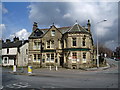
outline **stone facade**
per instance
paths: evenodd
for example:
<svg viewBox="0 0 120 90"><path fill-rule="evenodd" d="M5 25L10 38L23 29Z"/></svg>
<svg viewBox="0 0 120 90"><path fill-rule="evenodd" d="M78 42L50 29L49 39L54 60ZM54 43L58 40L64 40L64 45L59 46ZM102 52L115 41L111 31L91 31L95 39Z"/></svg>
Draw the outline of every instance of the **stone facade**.
<svg viewBox="0 0 120 90"><path fill-rule="evenodd" d="M29 37L29 60L28 64L33 66L34 67L46 67L50 66L54 67L54 66L70 68L72 69L73 68L80 69L78 68L88 67L92 66L93 59L95 55L94 56L93 43L92 35L90 29L90 21L88 20L87 28L81 26L77 23L70 27L66 27L56 28L54 24L48 29L39 29L36 22L33 26L33 31L31 35Z"/></svg>

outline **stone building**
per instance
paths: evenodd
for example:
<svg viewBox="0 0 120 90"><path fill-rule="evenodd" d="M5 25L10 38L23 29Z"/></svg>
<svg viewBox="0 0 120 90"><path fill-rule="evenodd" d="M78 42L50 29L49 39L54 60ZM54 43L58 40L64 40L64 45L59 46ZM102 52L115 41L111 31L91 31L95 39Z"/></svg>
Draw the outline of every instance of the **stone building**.
<svg viewBox="0 0 120 90"><path fill-rule="evenodd" d="M36 22L34 22L33 26L33 30L30 36L29 37L29 61L28 63L34 67L43 67L54 66L70 68L75 68L80 69L78 68L88 67L92 66L93 59L95 55L94 56L93 44L92 33L91 35L90 27L91 25L89 20L88 19L87 27L83 27L78 24L77 21L73 26L67 27L56 28L54 24L48 29L39 29Z"/></svg>

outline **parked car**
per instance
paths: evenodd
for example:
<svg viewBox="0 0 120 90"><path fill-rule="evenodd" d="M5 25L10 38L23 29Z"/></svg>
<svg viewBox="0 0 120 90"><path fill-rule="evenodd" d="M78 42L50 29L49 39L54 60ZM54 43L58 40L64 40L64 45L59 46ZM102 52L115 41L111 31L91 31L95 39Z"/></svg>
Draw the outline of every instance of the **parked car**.
<svg viewBox="0 0 120 90"><path fill-rule="evenodd" d="M119 58L115 58L115 61L120 61L120 59Z"/></svg>

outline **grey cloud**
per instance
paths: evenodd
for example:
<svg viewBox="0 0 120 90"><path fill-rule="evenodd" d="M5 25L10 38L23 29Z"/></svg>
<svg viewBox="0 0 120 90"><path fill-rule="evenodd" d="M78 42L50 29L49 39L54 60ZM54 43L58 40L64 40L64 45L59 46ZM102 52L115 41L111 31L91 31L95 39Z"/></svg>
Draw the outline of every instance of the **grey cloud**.
<svg viewBox="0 0 120 90"><path fill-rule="evenodd" d="M32 3L28 6L29 12L29 19L33 22L35 21L39 23L40 28L45 27L49 27L53 22L59 26L69 26L74 24L76 20L77 20L80 25L85 26L87 22L88 19L92 20L91 21L91 32L92 30L94 40L96 41L96 31L98 31L97 27L102 30L100 30L102 34L100 34L97 36L102 39L100 39L100 43L109 43L110 40L116 40L118 31L117 26L118 14L118 10L117 3L109 2L76 2L78 3L70 2L72 3L64 2L43 2L39 3ZM105 19L107 19L107 22L102 23L99 25L97 25L97 21L98 22ZM101 36L102 35L102 38Z"/></svg>

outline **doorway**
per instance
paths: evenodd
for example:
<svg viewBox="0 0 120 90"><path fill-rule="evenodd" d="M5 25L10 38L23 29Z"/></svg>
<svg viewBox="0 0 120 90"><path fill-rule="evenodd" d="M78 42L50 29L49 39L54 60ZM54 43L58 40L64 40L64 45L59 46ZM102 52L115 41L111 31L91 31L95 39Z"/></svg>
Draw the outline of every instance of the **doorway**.
<svg viewBox="0 0 120 90"><path fill-rule="evenodd" d="M64 67L63 66L64 61L63 57L60 57L60 66Z"/></svg>

